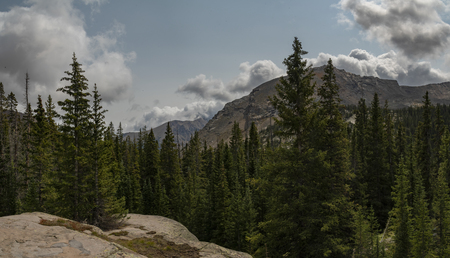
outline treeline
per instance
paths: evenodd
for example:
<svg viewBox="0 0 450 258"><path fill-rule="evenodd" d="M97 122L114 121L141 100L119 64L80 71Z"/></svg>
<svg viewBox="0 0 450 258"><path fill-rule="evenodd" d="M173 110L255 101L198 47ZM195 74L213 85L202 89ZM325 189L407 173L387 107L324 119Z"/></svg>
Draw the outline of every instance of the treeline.
<svg viewBox="0 0 450 258"><path fill-rule="evenodd" d="M160 215L172 218L184 224L200 239L250 253L256 257L450 257L450 197L449 193L450 159L450 107L443 105L432 105L426 93L421 107L390 110L387 103L381 104L376 93L369 104L363 99L354 107L341 107L332 61L328 62L320 88L313 83L313 71L302 57L305 53L296 37L293 44L294 53L284 60L288 72L276 87L278 95L269 98L278 113L275 126L266 130L262 136L253 123L249 135L243 135L238 123L234 122L230 142L220 141L215 147L207 146L195 132L188 144L178 145L169 123L164 140L159 144L151 130L142 129L137 139L124 138L121 126L105 125L101 97L96 88L90 93L82 70L74 55L72 68L62 80L70 84L58 90L68 95L67 100L58 102L64 114L57 114L50 95L44 104L40 96L35 110L27 103L26 113L19 117L16 98L12 93L6 96L0 83L0 216L32 211L41 211L109 228L114 226L127 212ZM355 123L344 122L352 116ZM56 124L57 116L61 122Z"/></svg>

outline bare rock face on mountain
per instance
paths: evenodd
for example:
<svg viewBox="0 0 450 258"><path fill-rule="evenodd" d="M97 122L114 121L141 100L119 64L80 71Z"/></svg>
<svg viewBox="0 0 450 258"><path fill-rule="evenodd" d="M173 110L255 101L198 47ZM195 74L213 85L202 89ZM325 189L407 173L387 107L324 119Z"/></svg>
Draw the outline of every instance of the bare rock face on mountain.
<svg viewBox="0 0 450 258"><path fill-rule="evenodd" d="M432 103L450 104L450 82L415 87L407 86L400 86L396 80L388 80L367 76L361 76L349 73L344 70L335 69L336 79L340 87L339 94L343 105L356 105L361 98L365 99L367 104L371 103L375 91L378 95L383 106L386 99L390 108L396 109L411 106L417 106L422 104L423 97L428 90L429 96ZM244 135L248 135L251 123L255 122L259 132L275 122L272 118L276 116L276 110L269 104L268 97L276 94L275 86L279 80L278 78L262 84L254 89L250 94L226 104L224 108L215 115L199 132L201 139L206 140L208 145L215 145L222 140L228 141L231 135L231 131L234 121L238 122ZM314 68L315 77L313 79L319 87L324 82L320 79L324 74L324 70L325 66Z"/></svg>
<svg viewBox="0 0 450 258"><path fill-rule="evenodd" d="M248 254L227 249L217 245L200 241L181 224L173 220L160 216L129 214L126 226L116 230L105 232L95 227L71 221L55 216L44 213L34 212L0 218L0 257L27 257L31 258L38 257L202 257L219 258L223 257L250 258ZM139 254L123 246L134 248L145 248L139 252L144 253L148 256ZM42 225L50 222L58 225Z"/></svg>

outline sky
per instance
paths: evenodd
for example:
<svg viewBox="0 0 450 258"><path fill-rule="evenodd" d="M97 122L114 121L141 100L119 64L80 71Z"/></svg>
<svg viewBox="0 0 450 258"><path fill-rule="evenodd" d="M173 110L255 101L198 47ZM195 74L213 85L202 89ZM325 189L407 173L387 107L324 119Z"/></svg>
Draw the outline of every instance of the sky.
<svg viewBox="0 0 450 258"><path fill-rule="evenodd" d="M106 110L106 123L113 122L116 128L120 122L125 132L154 127L171 120L193 120L199 118L210 119L228 102L246 95L261 83L285 74L284 58L291 54L293 38L298 37L308 54L303 56L314 66L324 65L330 57L336 67L363 76L371 76L397 80L400 85L415 86L450 81L450 1L438 0L333 0L310 1L286 0L129 0L0 0L0 78L6 93L13 92L19 101L19 111L24 111L25 73L30 77L30 102L35 109L38 95L46 100L49 94L56 101L69 97L56 89L66 85L67 81L61 81L70 66L74 54L84 70L90 89L96 84L103 99L103 106Z"/></svg>

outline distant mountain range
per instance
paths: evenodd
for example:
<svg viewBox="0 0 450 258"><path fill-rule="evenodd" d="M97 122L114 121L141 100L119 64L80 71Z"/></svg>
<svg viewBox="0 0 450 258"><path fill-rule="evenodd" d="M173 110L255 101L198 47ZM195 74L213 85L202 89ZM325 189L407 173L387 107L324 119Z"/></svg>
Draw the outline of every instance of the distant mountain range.
<svg viewBox="0 0 450 258"><path fill-rule="evenodd" d="M153 130L156 140L161 144L162 140L164 139L166 130L167 129L167 125L169 122L172 131L175 137L175 141L179 143L184 143L188 142L192 134L196 131L198 131L206 125L207 121L202 118L200 118L193 121L182 121L176 120L167 122L157 127L153 128ZM140 132L129 132L124 134L124 138L129 136L131 140L138 138Z"/></svg>
<svg viewBox="0 0 450 258"><path fill-rule="evenodd" d="M450 82L420 86L400 86L396 80L387 80L369 76L361 76L349 73L344 70L335 69L336 78L337 82L340 86L339 94L343 104L348 105L352 104L356 105L361 98L366 99L366 103L369 105L373 98L374 93L377 92L382 106L387 99L390 108L396 109L411 106L418 106L422 104L422 98L428 90L429 96L432 103L450 104ZM245 135L247 136L252 122L256 124L258 129L262 130L266 128L272 123L274 123L272 118L276 115L276 111L270 104L267 97L276 94L275 86L278 82L280 78L277 78L262 84L254 89L250 94L241 98L228 103L199 131L199 135L202 140L206 140L208 145L216 145L222 138L226 141L230 138L232 126L234 121L238 122ZM321 77L324 75L324 70L325 66L314 68L315 75L314 80L319 87L322 83Z"/></svg>
<svg viewBox="0 0 450 258"><path fill-rule="evenodd" d="M231 135L231 131L234 121L238 122L244 135L248 135L251 124L254 121L259 131L266 129L269 125L274 123L272 118L276 116L276 110L269 104L268 97L276 94L275 86L279 81L279 77L264 83L257 87L248 95L230 102L225 105L211 120L207 121L201 118L194 121L169 121L170 125L175 136L175 141L182 143L188 142L191 136L195 131L199 131L199 135L202 140L206 140L208 145L215 145L222 139L228 141ZM365 99L368 106L372 100L374 93L378 93L381 105L387 100L390 108L396 109L411 106L418 106L422 105L423 97L428 90L430 99L433 104L450 104L450 82L434 84L430 84L422 86L400 86L396 80L388 80L370 76L361 76L346 72L345 70L335 69L336 79L340 87L339 94L343 105L356 105L361 98ZM165 136L167 122L153 129L156 138L160 143ZM324 75L324 70L325 66L314 68L315 75L314 80L319 87L322 83L321 77ZM137 138L139 133L134 132L123 134L132 138Z"/></svg>

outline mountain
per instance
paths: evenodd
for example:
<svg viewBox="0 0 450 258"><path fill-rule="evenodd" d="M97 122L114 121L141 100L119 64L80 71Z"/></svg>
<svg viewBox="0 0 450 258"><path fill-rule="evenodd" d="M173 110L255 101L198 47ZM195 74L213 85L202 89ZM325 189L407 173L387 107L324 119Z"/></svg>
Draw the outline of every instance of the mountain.
<svg viewBox="0 0 450 258"><path fill-rule="evenodd" d="M346 72L345 70L335 69L336 79L340 87L339 94L343 105L356 105L361 98L365 99L368 105L372 100L374 93L377 92L382 106L387 99L390 108L396 109L411 106L417 106L422 104L422 98L427 90L429 93L429 97L432 103L450 104L450 82L420 86L400 86L397 81L381 79L376 77L368 76L361 76ZM250 94L226 104L223 109L216 114L199 132L199 135L202 140L206 140L208 145L216 145L222 138L226 141L230 138L232 126L234 121L238 122L243 133L247 135L252 122L254 121L260 131L266 128L274 122L272 118L276 115L276 110L269 104L268 97L276 94L275 86L278 82L280 78L277 78L262 84L254 89ZM324 70L325 66L314 68L315 77L313 79L319 87L322 83L321 77L324 75Z"/></svg>
<svg viewBox="0 0 450 258"><path fill-rule="evenodd" d="M177 139L180 144L188 142L191 136L196 131L198 131L206 125L207 121L202 118L200 118L193 121L185 121L175 120L167 122L157 127L153 128L153 130L156 140L161 144L162 140L164 139L166 130L167 128L167 124L170 123L170 126L175 137L175 142ZM124 138L129 136L131 140L138 138L140 132L130 132L128 133L124 133Z"/></svg>

